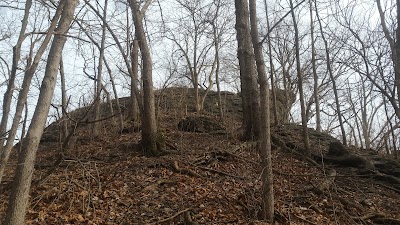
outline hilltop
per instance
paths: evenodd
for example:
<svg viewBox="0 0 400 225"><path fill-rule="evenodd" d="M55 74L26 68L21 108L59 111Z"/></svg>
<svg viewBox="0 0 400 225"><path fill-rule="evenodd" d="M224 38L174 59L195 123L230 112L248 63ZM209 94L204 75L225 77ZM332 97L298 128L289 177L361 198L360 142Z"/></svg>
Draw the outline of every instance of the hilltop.
<svg viewBox="0 0 400 225"><path fill-rule="evenodd" d="M239 141L241 126L240 117L240 96L226 91L224 103L225 111L224 123L219 122L217 106L212 98L216 96L213 91L206 101L204 116L194 113L190 101L191 89L172 88L158 92L158 122L165 138L167 147L176 153L154 158L144 157L136 146L140 139L140 129L134 129L137 124L129 123L128 117L124 119L127 132L119 133L107 120L103 121L102 136L94 139L90 135L89 123L78 126L69 148L60 154L59 121L46 128L38 153L31 192L31 201L26 224L262 224L258 219L260 208L260 175L262 170L256 149L256 143ZM302 156L301 127L293 124L272 127L274 183L276 208L276 219L278 224L400 224L399 206L400 202L400 170L399 162L380 155L373 151L344 147L332 136L309 129L313 156L307 159ZM3 182L0 186L0 219L5 211L16 159L15 151ZM184 118L200 118L200 127L192 132L183 131L181 124ZM122 98L120 103L129 108L128 98ZM84 109L78 109L70 115L81 115ZM103 105L103 113L107 114L107 104Z"/></svg>

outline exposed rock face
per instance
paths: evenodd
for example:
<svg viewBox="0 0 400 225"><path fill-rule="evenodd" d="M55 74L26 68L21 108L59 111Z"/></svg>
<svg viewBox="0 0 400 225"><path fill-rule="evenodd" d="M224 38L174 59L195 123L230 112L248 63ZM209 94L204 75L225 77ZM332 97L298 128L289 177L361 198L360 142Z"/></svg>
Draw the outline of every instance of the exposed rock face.
<svg viewBox="0 0 400 225"><path fill-rule="evenodd" d="M191 88L177 87L165 88L156 92L157 102L160 109L169 110L173 109L178 111L185 110L188 112L195 112L194 97L194 90ZM295 100L295 94L291 93L285 94L284 90L276 89L276 101L279 123L284 124L289 122L289 112ZM242 102L240 93L236 94L231 92L223 91L221 94L223 111L227 114L240 118L242 117ZM218 101L218 93L210 90L205 100L204 107L204 111L213 114L218 114L219 110ZM271 121L274 121L273 114L271 111ZM200 89L200 94L203 95L204 91ZM270 102L272 103L272 98Z"/></svg>
<svg viewBox="0 0 400 225"><path fill-rule="evenodd" d="M212 118L204 116L189 116L179 121L178 125L178 129L182 131L192 132L203 133L207 133L220 132L225 131L225 128L217 121L212 119Z"/></svg>
<svg viewBox="0 0 400 225"><path fill-rule="evenodd" d="M275 89L276 100L276 104L278 117L278 122L281 124L285 124L289 123L289 113L296 99L296 95L294 93L290 92L286 92L285 90L279 89ZM272 111L271 112L271 122L275 121L274 120L274 116ZM271 106L272 104L272 100L270 102ZM272 94L271 97L272 98ZM272 110L272 106L271 109Z"/></svg>

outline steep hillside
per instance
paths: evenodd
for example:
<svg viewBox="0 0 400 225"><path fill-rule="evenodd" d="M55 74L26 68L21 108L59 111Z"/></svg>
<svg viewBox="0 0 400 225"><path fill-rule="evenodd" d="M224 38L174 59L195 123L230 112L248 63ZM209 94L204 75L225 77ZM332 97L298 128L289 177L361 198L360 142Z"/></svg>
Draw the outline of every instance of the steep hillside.
<svg viewBox="0 0 400 225"><path fill-rule="evenodd" d="M203 116L203 120L215 125L219 129L211 129L203 124L197 132L186 132L178 125L186 117L196 118L200 116L191 112L187 103L178 104L182 94L171 92L159 99L158 116L160 130L164 133L167 147L176 153L156 158L145 158L136 146L140 139L138 129L129 128L137 125L126 122L127 133L119 134L107 121L103 121L102 138L91 139L87 123L78 127L69 147L64 152L60 153L57 123L47 128L37 156L29 210L26 224L263 224L258 219L260 208L260 176L262 169L259 164L255 143L244 143L237 140L240 133L240 98L232 97L226 111L225 124L220 124L216 116L218 111L213 109ZM337 140L330 136L310 129L313 156L309 158L302 157L301 128L296 125L285 125L273 128L273 158L276 218L278 224L400 224L400 188L396 182L397 175L380 169L380 165L391 165L396 172L396 162L389 159L390 163L382 163L383 158L366 151L360 151L365 155L361 156L355 150L337 147ZM0 186L0 219L5 214L16 158L15 152L4 182ZM356 161L346 160L356 155ZM374 169L369 168L369 162L373 163Z"/></svg>

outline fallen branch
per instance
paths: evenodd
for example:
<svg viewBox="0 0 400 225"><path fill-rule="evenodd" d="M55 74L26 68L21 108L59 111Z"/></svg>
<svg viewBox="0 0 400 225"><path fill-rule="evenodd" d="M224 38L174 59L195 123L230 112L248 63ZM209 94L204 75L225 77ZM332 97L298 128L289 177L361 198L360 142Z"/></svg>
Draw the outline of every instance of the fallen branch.
<svg viewBox="0 0 400 225"><path fill-rule="evenodd" d="M193 220L191 216L191 211L186 211L184 214L185 225L198 225L198 223L194 221Z"/></svg>
<svg viewBox="0 0 400 225"><path fill-rule="evenodd" d="M295 217L303 221L304 222L305 222L312 225L318 225L318 224L308 220L299 216L295 214L293 214Z"/></svg>
<svg viewBox="0 0 400 225"><path fill-rule="evenodd" d="M177 217L184 213L189 211L193 209L191 208L187 208L187 209L180 211L172 216L158 221L153 223L149 223L152 224L157 224L164 223L168 221L172 220Z"/></svg>
<svg viewBox="0 0 400 225"><path fill-rule="evenodd" d="M399 194L400 194L400 189L388 186L383 184L378 184L381 186L388 189L393 191Z"/></svg>
<svg viewBox="0 0 400 225"><path fill-rule="evenodd" d="M201 175L197 173L192 170L188 169L180 168L177 161L173 161L171 166L174 171L181 174L189 175L195 177L204 177L202 176Z"/></svg>
<svg viewBox="0 0 400 225"><path fill-rule="evenodd" d="M222 175L231 177L243 180L244 179L246 178L230 174L227 173L222 171L210 168L201 166L195 166L200 169L209 171L215 173Z"/></svg>
<svg viewBox="0 0 400 225"><path fill-rule="evenodd" d="M400 220L398 219L386 217L383 214L379 213L371 213L373 214L368 214L363 216L357 217L352 217L352 219L356 220L367 221L365 220L370 220L375 224L387 224L396 225L400 225Z"/></svg>

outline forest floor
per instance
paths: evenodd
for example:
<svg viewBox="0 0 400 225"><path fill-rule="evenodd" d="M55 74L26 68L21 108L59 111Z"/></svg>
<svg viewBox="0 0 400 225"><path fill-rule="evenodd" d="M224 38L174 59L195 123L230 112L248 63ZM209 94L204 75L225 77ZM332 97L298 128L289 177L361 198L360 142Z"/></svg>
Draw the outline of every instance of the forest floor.
<svg viewBox="0 0 400 225"><path fill-rule="evenodd" d="M133 149L140 139L140 132L134 132L119 134L108 127L103 129L101 138L91 139L89 125L78 128L76 137L60 159L59 149L60 143L56 141L43 141L40 146L37 157L30 197L30 205L26 218L26 224L189 224L189 220L199 224L268 224L259 220L260 210L261 169L255 143L246 143L239 141L240 120L227 116L225 122L226 133L199 133L179 131L177 124L186 115L172 111L160 112L159 117L159 127L164 133L167 146L177 152L165 156L150 158L142 156L141 152ZM338 166L333 164L325 166L337 170L334 182L325 191L316 191L316 187L328 177L328 170L312 164L294 152L286 151L279 147L274 147L272 152L273 162L276 224L400 224L400 194L390 188L386 181L377 181L366 175L355 174L352 168ZM7 206L16 158L15 153L3 182L0 186L0 218L3 218ZM297 126L287 126L291 131L291 139L300 139L301 133Z"/></svg>

